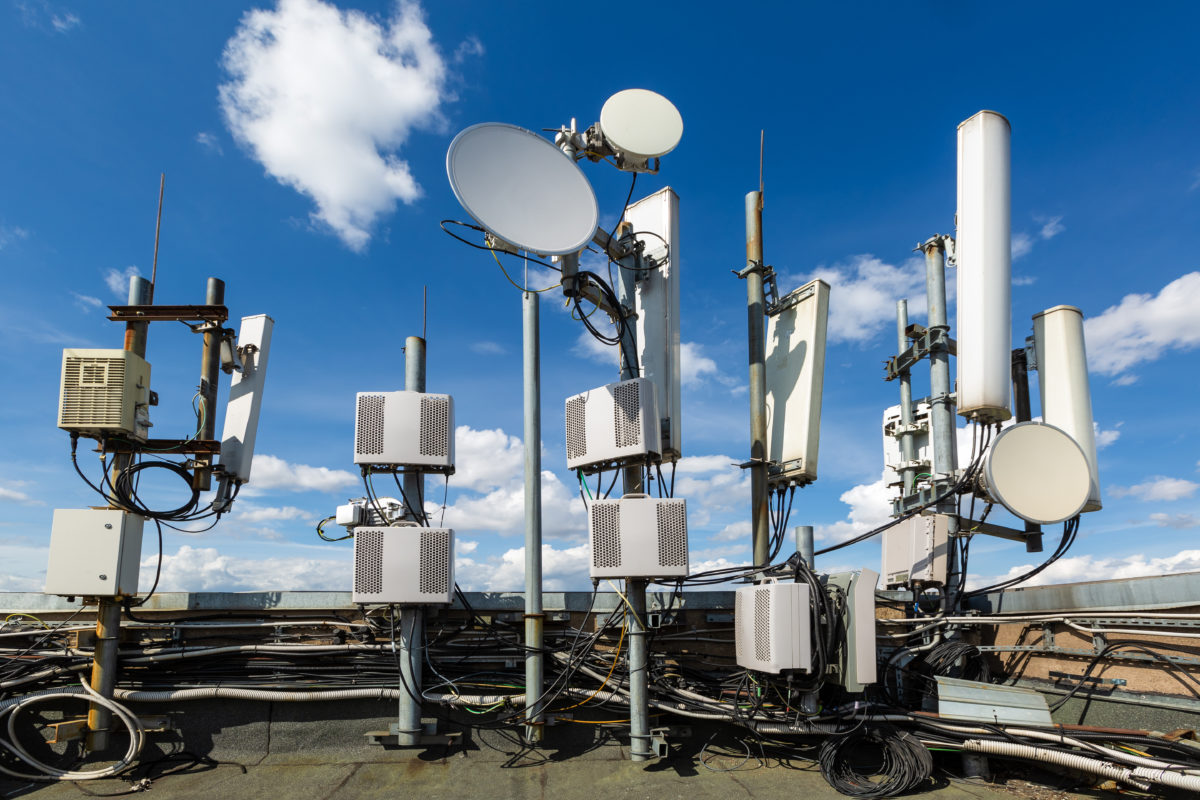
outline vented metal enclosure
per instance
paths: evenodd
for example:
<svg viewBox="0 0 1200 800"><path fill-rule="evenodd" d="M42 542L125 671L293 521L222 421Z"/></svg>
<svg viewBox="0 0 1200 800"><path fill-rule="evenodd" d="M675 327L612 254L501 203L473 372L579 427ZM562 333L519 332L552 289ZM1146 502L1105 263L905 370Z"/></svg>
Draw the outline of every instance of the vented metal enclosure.
<svg viewBox="0 0 1200 800"><path fill-rule="evenodd" d="M830 286L822 280L815 280L783 297L768 316L765 364L768 456L771 462L767 482L774 484L795 482L804 484L816 481Z"/></svg>
<svg viewBox="0 0 1200 800"><path fill-rule="evenodd" d="M941 586L945 584L947 569L948 535L946 515L920 514L903 521L883 532L882 551L882 572L886 588L917 585L930 586Z"/></svg>
<svg viewBox="0 0 1200 800"><path fill-rule="evenodd" d="M739 588L735 594L735 639L737 664L743 668L775 674L794 670L811 671L811 632L810 587L806 582L791 583L767 583Z"/></svg>
<svg viewBox="0 0 1200 800"><path fill-rule="evenodd" d="M637 378L600 387L566 399L565 419L568 468L588 471L635 462L642 462L648 457L657 460L661 455L659 415L654 384L647 379Z"/></svg>
<svg viewBox="0 0 1200 800"><path fill-rule="evenodd" d="M429 471L454 471L454 414L453 399L450 395L400 391L373 393L357 393L354 463L390 466L419 467Z"/></svg>
<svg viewBox="0 0 1200 800"><path fill-rule="evenodd" d="M55 509L53 517L44 593L52 595L86 597L132 596L137 593L144 518L124 511L105 509Z"/></svg>
<svg viewBox="0 0 1200 800"><path fill-rule="evenodd" d="M143 442L147 437L150 384L150 366L144 359L129 351L117 349L63 349L58 428L96 437L120 435Z"/></svg>
<svg viewBox="0 0 1200 800"><path fill-rule="evenodd" d="M452 602L454 585L453 562L454 530L409 526L376 527L358 526L354 536L354 572L352 602L360 603L413 604L447 604Z"/></svg>
<svg viewBox="0 0 1200 800"><path fill-rule="evenodd" d="M689 567L686 512L686 500L654 498L643 495L630 495L616 500L597 500L589 507L589 539L592 557L590 574L591 578L634 578L661 579L687 577Z"/></svg>

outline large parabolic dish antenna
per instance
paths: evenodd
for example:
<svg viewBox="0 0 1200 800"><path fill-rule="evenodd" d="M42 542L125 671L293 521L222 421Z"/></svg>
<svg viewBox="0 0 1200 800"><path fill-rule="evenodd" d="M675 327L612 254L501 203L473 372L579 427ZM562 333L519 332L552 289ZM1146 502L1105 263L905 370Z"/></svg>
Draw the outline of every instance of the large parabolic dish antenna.
<svg viewBox="0 0 1200 800"><path fill-rule="evenodd" d="M987 494L1017 516L1034 523L1050 524L1064 521L1080 513L1090 494L1091 480L1088 462L1081 448L1068 434L1056 427L1038 422L1023 422L1004 429L988 450L983 465L983 483Z"/></svg>
<svg viewBox="0 0 1200 800"><path fill-rule="evenodd" d="M641 159L658 158L672 151L679 144L683 129L682 117L674 105L663 96L645 89L629 89L617 93L608 99L602 108L599 125L605 138L614 150Z"/></svg>
<svg viewBox="0 0 1200 800"><path fill-rule="evenodd" d="M447 171L453 192L466 211L491 234L523 250L544 255L559 255L578 252L591 241L598 223L598 206L592 187L575 163L550 142L530 130L503 123L483 123L466 128L455 137L447 153Z"/></svg>

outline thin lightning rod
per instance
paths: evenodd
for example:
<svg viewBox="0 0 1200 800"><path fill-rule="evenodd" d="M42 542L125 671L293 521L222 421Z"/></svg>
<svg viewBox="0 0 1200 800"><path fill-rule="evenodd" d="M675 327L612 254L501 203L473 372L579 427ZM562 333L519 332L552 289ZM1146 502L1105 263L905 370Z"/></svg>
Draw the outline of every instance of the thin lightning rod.
<svg viewBox="0 0 1200 800"><path fill-rule="evenodd" d="M760 129L760 152L759 175L759 210L762 210L764 206L764 166L765 144L765 129Z"/></svg>
<svg viewBox="0 0 1200 800"><path fill-rule="evenodd" d="M149 290L149 303L153 304L155 286L161 224L161 218L165 185L165 172L160 174L160 190L158 202L157 216L151 279Z"/></svg>

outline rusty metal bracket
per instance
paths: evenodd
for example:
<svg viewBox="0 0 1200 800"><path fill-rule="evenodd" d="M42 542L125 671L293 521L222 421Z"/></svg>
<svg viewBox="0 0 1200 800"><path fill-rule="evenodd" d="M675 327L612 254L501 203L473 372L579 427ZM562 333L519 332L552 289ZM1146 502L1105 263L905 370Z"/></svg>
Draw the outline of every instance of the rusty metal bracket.
<svg viewBox="0 0 1200 800"><path fill-rule="evenodd" d="M116 305L108 307L112 313L108 318L112 321L131 322L175 321L187 322L191 321L220 323L228 320L228 308L223 305Z"/></svg>
<svg viewBox="0 0 1200 800"><path fill-rule="evenodd" d="M911 324L906 329L906 336L913 342L911 346L885 363L885 380L890 381L903 376L915 365L932 353L947 352L951 355L957 355L957 342L949 336L948 327L938 326L928 329L916 324Z"/></svg>

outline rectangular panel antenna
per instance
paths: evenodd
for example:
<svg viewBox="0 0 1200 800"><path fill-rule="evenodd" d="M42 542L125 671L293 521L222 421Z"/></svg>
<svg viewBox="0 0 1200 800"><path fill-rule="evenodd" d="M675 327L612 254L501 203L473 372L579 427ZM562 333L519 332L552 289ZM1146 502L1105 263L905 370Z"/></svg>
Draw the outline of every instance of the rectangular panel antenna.
<svg viewBox="0 0 1200 800"><path fill-rule="evenodd" d="M772 463L768 477L770 484L795 482L805 484L816 480L830 286L823 281L814 280L782 298L767 319L766 390L768 457Z"/></svg>
<svg viewBox="0 0 1200 800"><path fill-rule="evenodd" d="M266 314L242 317L237 343L242 366L241 371L233 371L224 424L219 461L225 473L241 483L248 482L250 478L256 435L260 413L274 320Z"/></svg>

